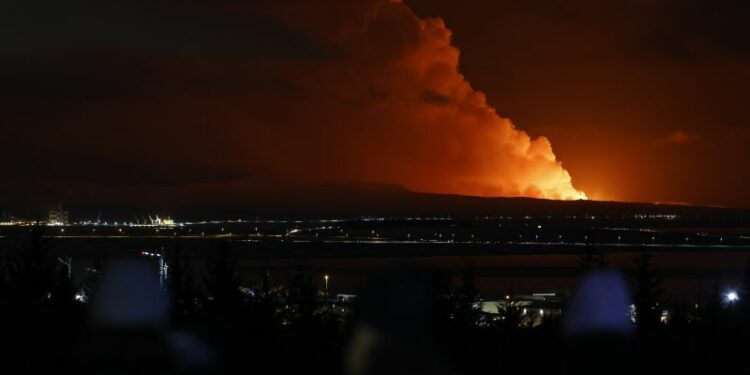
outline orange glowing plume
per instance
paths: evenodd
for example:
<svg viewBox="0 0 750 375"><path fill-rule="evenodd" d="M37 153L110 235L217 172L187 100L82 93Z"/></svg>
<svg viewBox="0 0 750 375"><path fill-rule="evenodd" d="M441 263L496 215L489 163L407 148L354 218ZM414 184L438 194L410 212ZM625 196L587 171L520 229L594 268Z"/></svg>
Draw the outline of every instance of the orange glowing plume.
<svg viewBox="0 0 750 375"><path fill-rule="evenodd" d="M557 159L546 137L532 138L489 106L483 93L474 89L459 71L459 49L452 45L451 33L441 18L420 18L400 1L364 0L356 2L321 1L309 2L272 2L272 13L280 14L287 24L310 35L335 53L336 58L317 64L295 66L293 73L283 72L284 79L312 93L294 107L292 122L306 124L294 134L299 141L283 149L306 149L308 155L320 155L320 161L310 158L298 159L292 167L300 175L321 170L327 178L402 184L415 191L486 196L521 196L552 199L586 199L586 195L574 187L569 173ZM278 159L274 165L281 169L285 160ZM268 151L274 154L278 146Z"/></svg>

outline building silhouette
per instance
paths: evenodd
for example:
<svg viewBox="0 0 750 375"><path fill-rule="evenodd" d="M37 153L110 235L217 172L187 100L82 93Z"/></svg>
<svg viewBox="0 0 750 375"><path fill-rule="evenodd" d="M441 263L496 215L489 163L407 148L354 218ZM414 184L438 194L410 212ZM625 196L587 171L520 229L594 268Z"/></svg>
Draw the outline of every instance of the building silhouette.
<svg viewBox="0 0 750 375"><path fill-rule="evenodd" d="M62 203L58 203L57 207L50 208L48 216L48 224L53 225L64 225L68 224L69 220L68 212L63 209Z"/></svg>

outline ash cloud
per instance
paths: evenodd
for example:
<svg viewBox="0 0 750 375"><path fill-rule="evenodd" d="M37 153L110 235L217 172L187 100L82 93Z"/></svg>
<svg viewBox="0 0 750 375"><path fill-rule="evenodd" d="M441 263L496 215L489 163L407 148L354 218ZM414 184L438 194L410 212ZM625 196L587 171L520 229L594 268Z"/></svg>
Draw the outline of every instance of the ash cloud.
<svg viewBox="0 0 750 375"><path fill-rule="evenodd" d="M28 36L0 50L5 59L5 75L15 78L0 90L6 119L2 124L5 168L14 160L28 160L28 168L42 167L51 176L64 176L108 189L119 176L133 176L144 188L173 180L189 189L190 183L206 183L206 176L221 176L216 183L226 183L224 175L250 179L248 185L264 184L264 178L301 184L345 180L400 184L417 191L493 196L524 196L558 199L584 198L554 154L546 137L532 138L489 106L483 93L473 89L459 71L459 49L451 44L451 32L440 18L419 18L404 4L394 1L361 0L348 2L287 0L241 3L229 1L208 4L161 1L144 8L116 2L80 2L73 10L60 6L61 2L13 2L14 25ZM47 3L56 5L43 15L49 22L39 30L28 29L36 8ZM81 155L89 155L90 163L80 163ZM28 172L15 176L23 181Z"/></svg>

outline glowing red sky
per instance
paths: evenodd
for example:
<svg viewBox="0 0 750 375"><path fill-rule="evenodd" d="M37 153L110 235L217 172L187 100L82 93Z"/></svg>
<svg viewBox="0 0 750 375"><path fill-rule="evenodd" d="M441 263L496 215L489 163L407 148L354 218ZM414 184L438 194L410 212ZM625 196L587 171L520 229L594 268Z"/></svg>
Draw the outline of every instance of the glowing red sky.
<svg viewBox="0 0 750 375"><path fill-rule="evenodd" d="M542 134L550 139L556 154L573 176L574 184L593 198L654 202L687 202L749 207L748 182L744 171L750 164L748 109L745 91L750 83L750 72L747 68L750 49L750 3L728 0L683 1L674 0L607 2L588 0L505 1L475 0L460 2L437 0L409 0L410 7L423 16L442 15L454 33L454 43L461 48L461 70L475 87L487 93L489 103L532 135Z"/></svg>
<svg viewBox="0 0 750 375"><path fill-rule="evenodd" d="M4 181L0 187L0 208L69 200L121 201L178 191L181 195L342 181L364 181L400 184L419 191L491 196L525 196L573 199L584 197L641 201L682 201L705 204L750 205L742 170L750 161L742 91L749 78L745 64L749 42L736 34L747 8L727 1L686 5L673 1L604 6L595 1L568 2L553 0L530 3L507 1L409 1L405 4L380 0L216 2L210 5L164 1L120 5L116 2L81 2L67 7L52 1L12 1L0 19L15 31L13 39L3 40L2 137Z"/></svg>

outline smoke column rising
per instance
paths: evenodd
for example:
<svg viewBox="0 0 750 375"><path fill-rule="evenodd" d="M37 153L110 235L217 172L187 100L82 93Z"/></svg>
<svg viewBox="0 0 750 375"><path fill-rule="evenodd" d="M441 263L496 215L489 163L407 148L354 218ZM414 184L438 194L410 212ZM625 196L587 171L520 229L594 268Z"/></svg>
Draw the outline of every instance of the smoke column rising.
<svg viewBox="0 0 750 375"><path fill-rule="evenodd" d="M459 50L451 44L451 32L440 18L420 18L403 3L379 0L262 0L255 2L133 2L81 1L76 8L58 2L40 0L34 3L14 1L14 12L0 15L25 42L5 45L7 85L0 88L5 119L0 125L7 137L0 139L7 156L0 163L14 184L5 190L8 197L22 190L26 196L55 201L66 191L70 200L127 200L127 195L160 201L179 194L187 202L210 200L225 191L244 192L288 186L308 186L329 181L356 181L399 184L416 191L487 196L522 196L556 199L583 199L586 195L575 188L545 137L532 139L488 105L483 93L473 89L459 71Z"/></svg>
<svg viewBox="0 0 750 375"><path fill-rule="evenodd" d="M325 14L345 14L337 3L323 2L296 14L283 6L275 9L285 14L290 25L301 28L338 52L339 62L320 65L306 75L307 87L315 87L328 99L325 108L339 108L333 111L340 119L326 119L315 113L306 114L306 119L319 119L317 129L336 134L333 148L344 151L342 157L356 159L353 169L343 165L333 176L404 184L413 190L487 196L522 196L556 199L585 199L586 195L572 186L571 177L556 158L549 141L544 137L533 139L507 119L501 117L487 103L483 93L473 89L459 70L459 50L451 44L451 32L440 18L419 19L406 5L396 1L361 2L364 17L345 17L311 21L299 15L310 14L316 9ZM342 118L350 120L345 126L330 126Z"/></svg>

